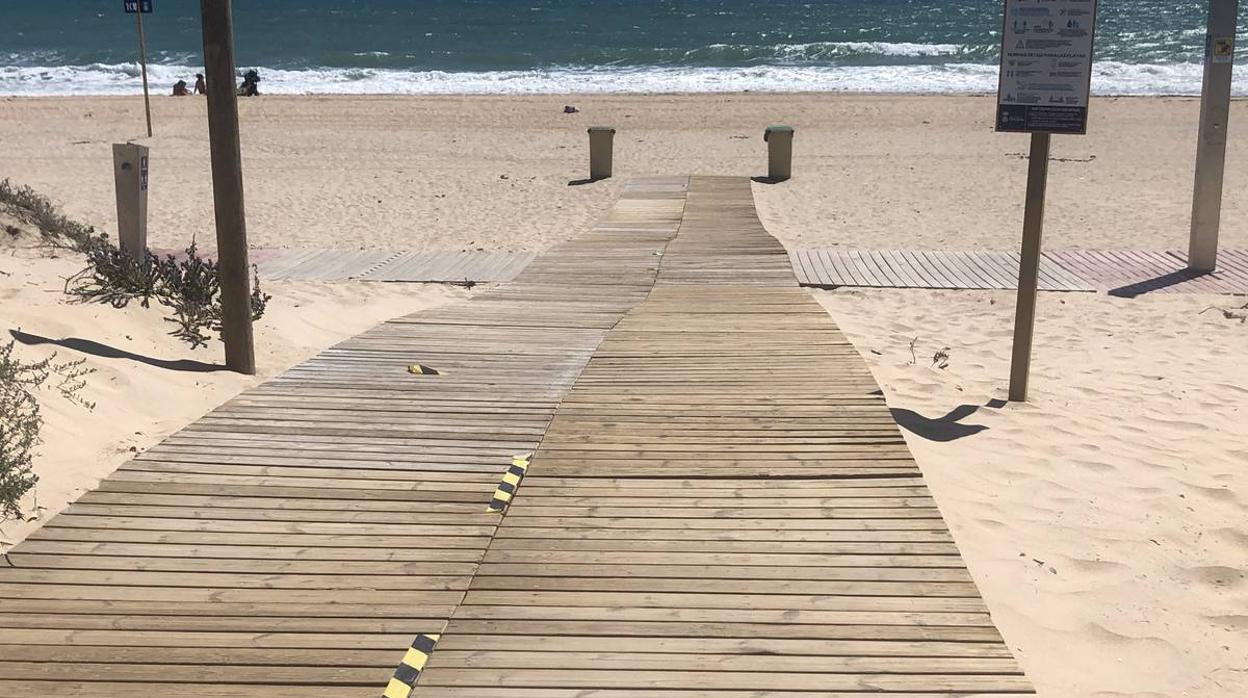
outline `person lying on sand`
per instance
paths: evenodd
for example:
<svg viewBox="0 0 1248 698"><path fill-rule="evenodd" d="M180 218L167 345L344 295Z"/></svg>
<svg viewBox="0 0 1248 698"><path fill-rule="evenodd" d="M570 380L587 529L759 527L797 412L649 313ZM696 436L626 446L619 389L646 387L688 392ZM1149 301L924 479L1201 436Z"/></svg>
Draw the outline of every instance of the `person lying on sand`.
<svg viewBox="0 0 1248 698"><path fill-rule="evenodd" d="M190 94L187 87L187 82L184 80L179 80L173 87L172 96L187 96Z"/></svg>

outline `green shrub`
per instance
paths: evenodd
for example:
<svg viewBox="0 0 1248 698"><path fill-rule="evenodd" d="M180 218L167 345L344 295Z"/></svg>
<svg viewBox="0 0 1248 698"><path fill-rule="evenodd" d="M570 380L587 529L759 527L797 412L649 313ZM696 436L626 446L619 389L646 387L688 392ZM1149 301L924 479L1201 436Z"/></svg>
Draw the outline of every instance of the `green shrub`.
<svg viewBox="0 0 1248 698"><path fill-rule="evenodd" d="M87 252L87 268L66 280L66 292L81 301L105 303L120 308L135 300L147 308L153 299L171 311L173 316L165 319L178 326L170 333L195 347L206 345L210 338L206 331L220 333L222 324L219 271L216 261L200 256L194 243L186 249L181 259L170 254L162 258L146 250L140 259L115 246L103 235L92 236ZM253 266L253 278L250 307L253 321L261 318L271 297L263 292Z"/></svg>
<svg viewBox="0 0 1248 698"><path fill-rule="evenodd" d="M34 450L40 442L39 436L43 423L36 392L47 385L50 379L57 377L61 380L49 387L66 399L92 410L95 405L80 398L80 392L86 385L84 378L94 370L83 368L85 360L57 363L54 355L43 361L27 363L14 355L15 341L11 341L6 345L0 346L0 518L16 518L21 516L20 501L39 481L32 468Z"/></svg>
<svg viewBox="0 0 1248 698"><path fill-rule="evenodd" d="M66 216L46 197L39 194L27 186L14 186L8 179L0 180L0 208L21 222L37 229L44 243L55 248L83 251L95 235L94 228L75 221Z"/></svg>
<svg viewBox="0 0 1248 698"><path fill-rule="evenodd" d="M162 258L146 250L140 258L135 258L111 242L106 235L68 218L46 197L25 186L14 186L6 179L0 182L0 208L21 222L37 229L42 242L52 248L72 250L86 255L86 267L66 281L65 292L82 302L97 302L121 308L136 300L146 309L154 299L173 314L165 319L177 326L170 334L190 344L194 348L205 345L210 339L208 332L220 333L222 320L218 266L214 260L200 256L193 242L181 258L170 255ZM252 320L261 319L271 297L262 291L254 266L251 299Z"/></svg>

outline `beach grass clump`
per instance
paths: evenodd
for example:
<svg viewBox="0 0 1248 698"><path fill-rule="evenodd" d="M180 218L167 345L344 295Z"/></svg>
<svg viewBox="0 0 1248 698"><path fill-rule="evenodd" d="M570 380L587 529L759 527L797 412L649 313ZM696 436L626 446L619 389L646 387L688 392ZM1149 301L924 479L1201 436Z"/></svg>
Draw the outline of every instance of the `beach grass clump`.
<svg viewBox="0 0 1248 698"><path fill-rule="evenodd" d="M196 348L207 344L214 332L220 334L222 317L218 266L214 260L200 255L194 242L179 256L169 255L162 258L148 250L139 255L132 255L112 242L107 235L64 215L51 200L27 186L17 186L6 179L0 181L0 210L19 222L38 231L41 242L54 249L70 250L86 255L86 268L66 280L65 291L79 301L99 303L122 308L137 300L146 309L154 301L172 313L164 319L176 325L171 334ZM251 300L252 320L261 319L271 297L263 292L254 267Z"/></svg>
<svg viewBox="0 0 1248 698"><path fill-rule="evenodd" d="M65 399L93 410L95 405L81 397L81 392L86 386L85 377L95 370L84 367L85 360L57 362L55 354L42 361L28 363L15 355L15 340L0 347L0 519L19 518L21 514L21 500L39 481L32 467L34 452L39 443L43 420L36 393L42 389L49 389Z"/></svg>
<svg viewBox="0 0 1248 698"><path fill-rule="evenodd" d="M146 249L142 255L135 256L113 244L103 235L96 235L85 252L88 264L83 270L66 280L66 292L83 302L98 302L120 308L137 301L144 308L150 307L153 300L173 314L165 319L176 326L170 334L190 344L192 348L206 345L213 333L220 334L222 325L219 269L215 260L200 255L194 242L179 256L167 255L163 258ZM250 303L252 319L257 320L263 316L271 296L264 293L254 267Z"/></svg>
<svg viewBox="0 0 1248 698"><path fill-rule="evenodd" d="M64 215L54 203L28 186L15 186L7 178L0 181L0 210L7 213L18 221L37 230L43 243L53 248L85 251L95 234L94 228L76 221Z"/></svg>

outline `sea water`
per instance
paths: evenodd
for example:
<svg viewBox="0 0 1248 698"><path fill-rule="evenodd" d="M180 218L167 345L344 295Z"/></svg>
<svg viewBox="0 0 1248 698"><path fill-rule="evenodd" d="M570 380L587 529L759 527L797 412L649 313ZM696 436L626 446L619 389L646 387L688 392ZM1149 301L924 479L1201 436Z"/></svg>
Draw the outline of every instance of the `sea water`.
<svg viewBox="0 0 1248 698"><path fill-rule="evenodd" d="M994 92L1002 16L1001 0L234 0L238 67L259 69L267 93L424 94L507 94L774 91L846 91L924 93ZM124 14L122 0L0 0L0 95L133 94L141 89L135 16ZM1119 95L1194 94L1200 92L1207 0L1100 0L1094 92ZM163 93L179 78L192 82L202 60L198 0L155 0L155 13L144 17L152 83ZM1248 72L1236 72L1235 93L1248 95ZM1248 3L1244 3L1239 35L1248 35Z"/></svg>

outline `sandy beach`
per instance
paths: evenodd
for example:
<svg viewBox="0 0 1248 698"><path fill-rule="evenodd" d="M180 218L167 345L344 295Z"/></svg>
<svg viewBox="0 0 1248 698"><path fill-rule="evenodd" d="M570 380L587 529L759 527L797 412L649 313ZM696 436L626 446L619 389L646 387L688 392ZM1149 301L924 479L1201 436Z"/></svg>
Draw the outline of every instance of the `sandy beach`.
<svg viewBox="0 0 1248 698"><path fill-rule="evenodd" d="M815 293L872 367L1007 642L1045 698L1248 696L1248 326L1207 308L1243 306L1245 298L1146 295L1129 301L1100 294L1046 294L1041 298L1031 403L1004 406L1014 301L1011 292L841 290ZM676 174L765 175L764 126L784 122L797 128L793 181L753 188L762 221L787 246L1016 250L1020 236L1027 138L992 133L992 98L979 96L733 95L689 96L417 97L267 97L240 103L250 242L254 247L539 250L584 231L607 209L628 177ZM418 285L272 283L273 305L257 326L261 375L253 379L210 370L172 370L164 361L220 362L220 345L192 351L171 337L157 310L71 305L61 291L64 277L78 270L78 260L0 247L0 330L62 342L18 347L23 357L87 358L94 412L48 398L36 520L0 527L3 547L11 546L124 461L248 386L382 320L465 297L464 289ZM1186 249L1198 101L1188 98L1095 99L1089 137L1055 137L1045 247ZM111 143L135 139L142 130L141 98L0 98L0 175L49 195L70 215L114 233ZM151 246L213 245L212 206L203 100L157 98L152 146ZM1233 135L1248 124L1248 101L1234 102L1221 241L1228 247L1248 247L1248 139ZM568 184L587 175L585 127L616 126L616 178L582 187ZM114 349L85 351L72 337ZM932 365L940 349L950 355L945 368Z"/></svg>
<svg viewBox="0 0 1248 698"><path fill-rule="evenodd" d="M1019 242L1028 137L992 132L992 97L926 96L761 95L479 97L270 97L240 103L250 242L259 247L538 250L587 228L628 177L680 173L765 175L764 127L781 122L795 127L795 178L781 187L755 187L762 221L787 244L950 249L1015 248ZM1191 98L1106 98L1095 101L1088 136L1055 138L1045 237L1049 247L1165 249L1186 248L1199 102ZM68 213L109 230L114 219L110 144L138 138L144 132L141 98L0 98L0 171L64 202ZM152 146L151 244L179 248L193 236L211 244L211 201L204 99L157 97L153 103L156 138L137 140ZM1230 139L1222 242L1229 246L1248 246L1248 229L1234 223L1248 216L1248 139ZM616 180L571 188L567 183L587 176L587 126L616 127ZM1248 122L1248 101L1234 103L1233 123ZM581 112L564 115L563 105L575 105Z"/></svg>

